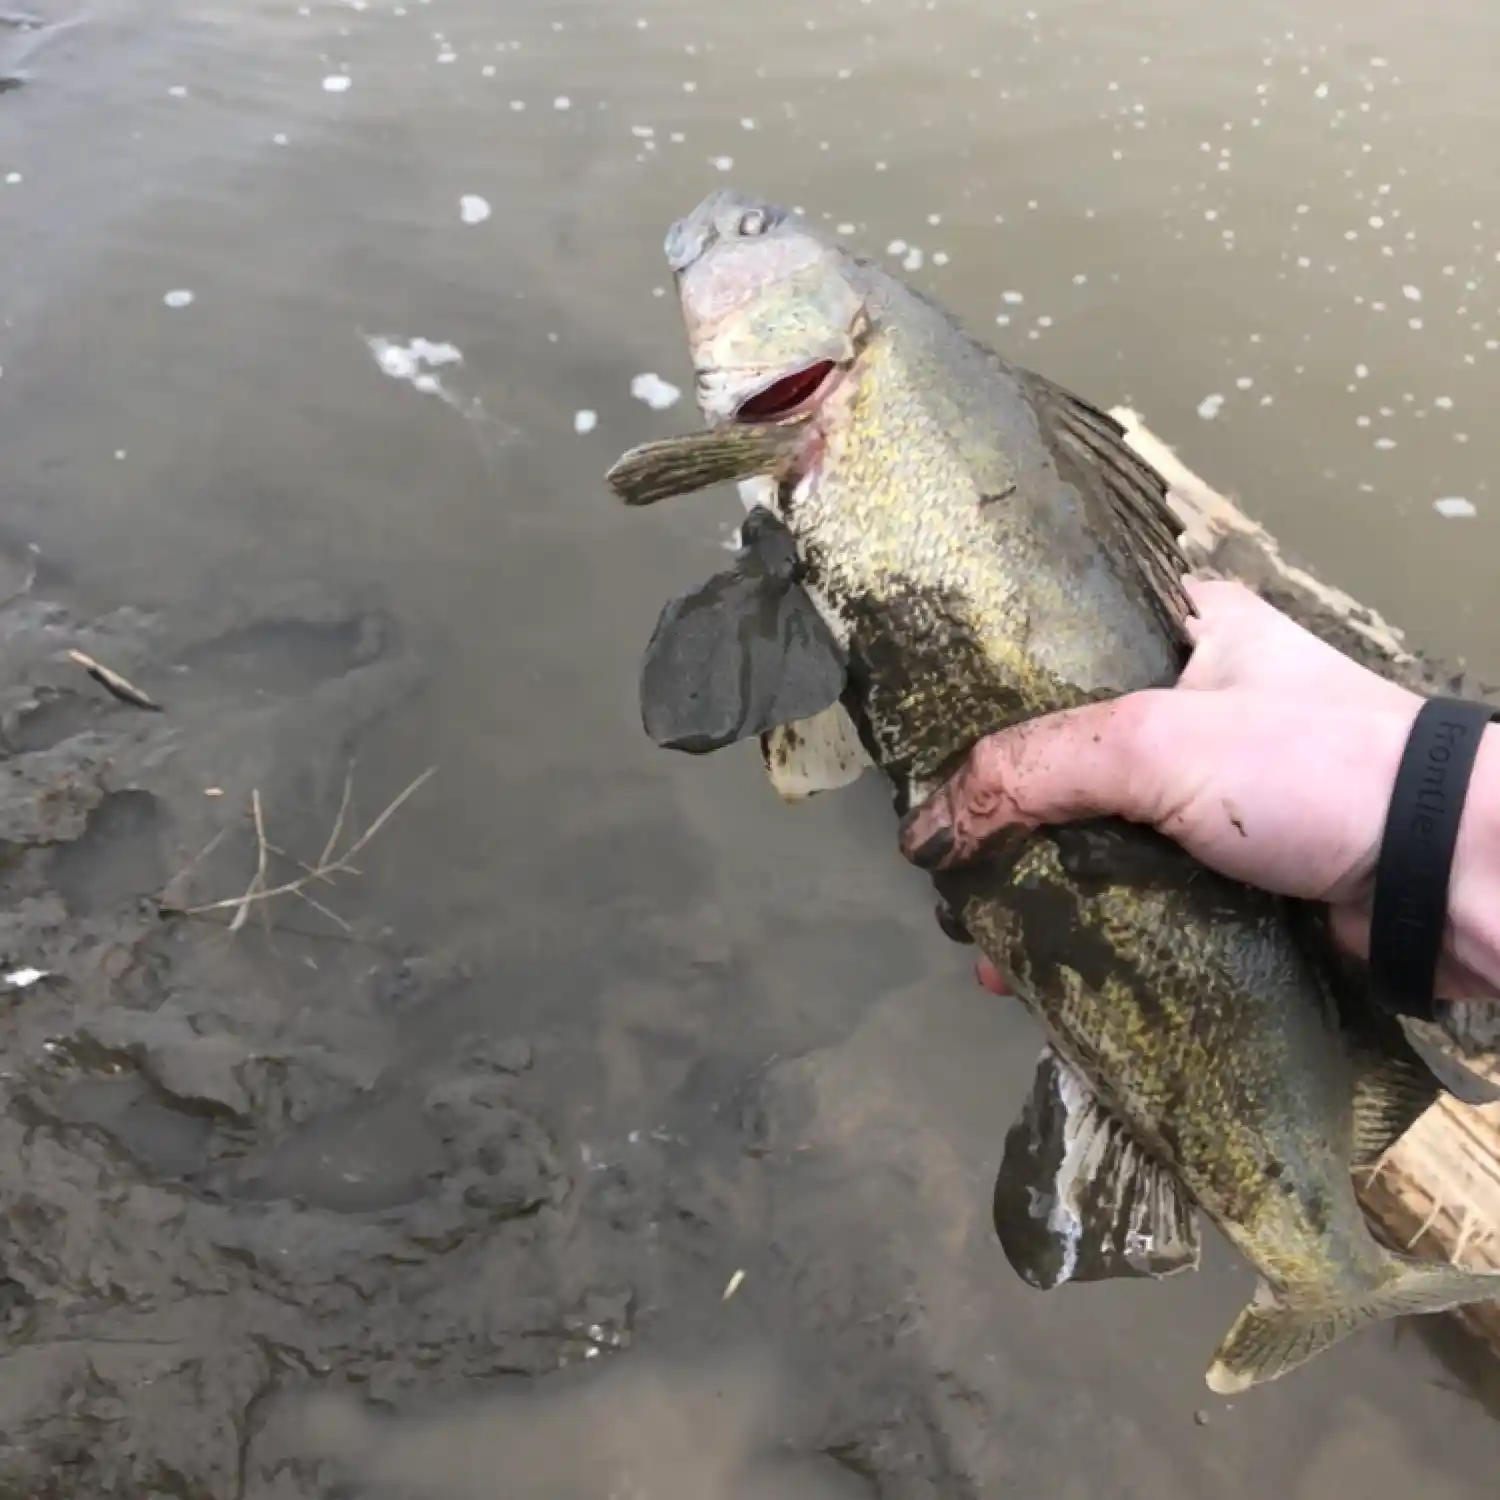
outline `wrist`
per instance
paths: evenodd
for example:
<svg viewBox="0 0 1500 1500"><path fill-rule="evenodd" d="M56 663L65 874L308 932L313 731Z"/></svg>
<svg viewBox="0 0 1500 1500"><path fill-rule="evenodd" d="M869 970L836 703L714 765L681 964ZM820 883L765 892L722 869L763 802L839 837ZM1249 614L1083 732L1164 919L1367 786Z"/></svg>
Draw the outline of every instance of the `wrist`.
<svg viewBox="0 0 1500 1500"><path fill-rule="evenodd" d="M1445 936L1445 949L1454 959L1493 986L1500 988L1500 723L1485 729L1471 776L1455 848L1449 891L1448 927Z"/></svg>

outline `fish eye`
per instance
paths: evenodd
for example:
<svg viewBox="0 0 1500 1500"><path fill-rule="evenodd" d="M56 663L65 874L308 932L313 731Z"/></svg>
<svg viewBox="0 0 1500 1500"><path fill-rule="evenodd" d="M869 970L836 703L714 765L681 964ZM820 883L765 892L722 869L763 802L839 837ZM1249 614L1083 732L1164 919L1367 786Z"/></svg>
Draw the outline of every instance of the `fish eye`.
<svg viewBox="0 0 1500 1500"><path fill-rule="evenodd" d="M763 209L751 209L742 216L738 225L738 233L745 237L755 237L763 234L770 226L770 217Z"/></svg>

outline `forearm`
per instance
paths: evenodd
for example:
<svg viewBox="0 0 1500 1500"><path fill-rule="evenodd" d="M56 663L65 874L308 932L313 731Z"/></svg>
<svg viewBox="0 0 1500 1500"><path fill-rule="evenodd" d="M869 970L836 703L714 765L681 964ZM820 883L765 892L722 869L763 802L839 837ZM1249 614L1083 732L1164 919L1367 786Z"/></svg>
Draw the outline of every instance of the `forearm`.
<svg viewBox="0 0 1500 1500"><path fill-rule="evenodd" d="M1471 777L1454 856L1449 893L1449 925L1445 943L1452 958L1500 991L1500 723L1486 729Z"/></svg>

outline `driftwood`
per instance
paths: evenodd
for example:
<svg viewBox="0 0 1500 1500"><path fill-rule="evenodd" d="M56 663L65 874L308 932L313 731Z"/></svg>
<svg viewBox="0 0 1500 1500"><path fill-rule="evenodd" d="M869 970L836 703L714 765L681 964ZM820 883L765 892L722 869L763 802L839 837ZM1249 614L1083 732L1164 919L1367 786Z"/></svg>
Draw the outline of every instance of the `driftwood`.
<svg viewBox="0 0 1500 1500"><path fill-rule="evenodd" d="M1407 645L1400 631L1354 599L1286 560L1272 536L1192 472L1127 408L1112 414L1125 425L1128 442L1171 484L1171 502L1184 527L1184 545L1195 571L1242 579L1309 628L1374 669L1422 691L1452 691L1479 698L1492 695L1459 672L1428 661ZM1359 1174L1359 1193L1374 1227L1392 1247L1417 1255L1500 1272L1500 1105L1471 1108L1444 1097L1370 1171ZM1454 1315L1500 1354L1500 1303L1462 1309ZM1500 1042L1500 1008L1496 1009L1494 1041Z"/></svg>

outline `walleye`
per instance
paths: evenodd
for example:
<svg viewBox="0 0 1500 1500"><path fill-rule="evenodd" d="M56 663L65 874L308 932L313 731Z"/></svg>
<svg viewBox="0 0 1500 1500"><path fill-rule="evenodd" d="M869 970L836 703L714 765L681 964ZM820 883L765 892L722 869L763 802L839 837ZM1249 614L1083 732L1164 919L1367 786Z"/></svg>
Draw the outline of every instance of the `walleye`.
<svg viewBox="0 0 1500 1500"><path fill-rule="evenodd" d="M708 431L634 448L609 474L624 500L644 504L720 480L748 481L756 506L737 568L667 607L646 660L642 710L655 739L701 750L757 734L774 783L799 795L848 782L871 762L888 778L900 813L934 792L979 737L1042 713L1174 681L1186 657L1184 565L1161 477L1126 445L1119 424L1075 395L985 348L938 306L772 203L726 191L713 194L666 236ZM1350 1167L1372 1164L1440 1093L1440 1083L1402 1025L1374 1008L1329 943L1316 911L1218 877L1153 830L1101 819L1010 838L968 869L934 877L952 919L1001 967L1047 1034L1032 1092L1006 1141L994 1195L995 1228L1010 1263L1033 1285L1176 1273L1197 1266L1201 1210L1260 1273L1261 1287L1221 1341L1205 1378L1221 1394L1281 1376L1368 1322L1500 1297L1500 1278L1390 1253L1374 1239L1355 1196ZM1467 1098L1467 1074L1444 1079ZM827 639L801 629L816 616ZM821 649L828 671L808 670Z"/></svg>

